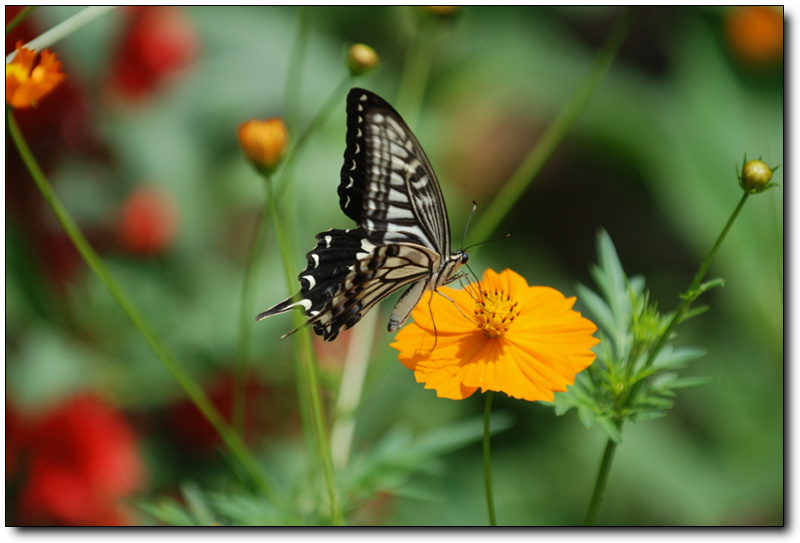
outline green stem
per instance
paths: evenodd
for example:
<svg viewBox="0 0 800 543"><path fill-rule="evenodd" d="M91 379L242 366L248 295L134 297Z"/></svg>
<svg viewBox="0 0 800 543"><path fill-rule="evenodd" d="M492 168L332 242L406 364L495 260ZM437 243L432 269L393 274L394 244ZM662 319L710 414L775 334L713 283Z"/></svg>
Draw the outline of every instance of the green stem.
<svg viewBox="0 0 800 543"><path fill-rule="evenodd" d="M497 526L493 494L492 476L491 467L490 434L491 407L493 396L493 391L486 391L486 399L484 415L483 458L484 456L484 476L488 513L491 526Z"/></svg>
<svg viewBox="0 0 800 543"><path fill-rule="evenodd" d="M605 493L611 467L616 449L618 444L612 440L608 439L599 470L590 502L584 522L584 526L595 526L599 512ZM619 422L619 430L621 431L622 422Z"/></svg>
<svg viewBox="0 0 800 543"><path fill-rule="evenodd" d="M344 522L338 496L332 461L330 445L326 428L319 386L318 369L312 346L309 328L303 324L305 320L302 313L294 312L295 322L298 329L295 335L295 340L299 347L299 380L301 412L306 414L305 420L310 420L316 441L317 455L321 461L329 497L331 522L335 525L342 525ZM268 213L271 218L281 250L285 276L290 292L296 288L296 279L293 267L295 261L293 255L292 247L285 226L285 222L281 217L280 209L270 179L266 179ZM308 424L304 424L304 431ZM306 404L305 409L302 404Z"/></svg>
<svg viewBox="0 0 800 543"><path fill-rule="evenodd" d="M252 288L252 280L258 257L261 237L264 221L264 212L263 207L259 213L253 229L245 263L245 274L243 279L240 303L239 332L237 341L236 360L234 369L233 392L232 419L233 427L238 431L240 435L244 435L245 423L246 395L246 381L248 370L250 345L253 325Z"/></svg>
<svg viewBox="0 0 800 543"><path fill-rule="evenodd" d="M295 143L291 145L274 177L280 181L277 182L278 190L278 199L282 200L284 192L287 187L293 165L293 160L300 149L304 146L310 135L325 123L332 113L339 102L344 92L352 83L354 77L347 75L331 94L316 115L305 129L300 135Z"/></svg>
<svg viewBox="0 0 800 543"><path fill-rule="evenodd" d="M687 292L682 297L682 301L668 325L660 337L658 342L649 354L644 367L647 368L651 366L657 356L671 336L672 332L681 321L685 313L700 293L699 289L713 259L746 202L750 194L745 191L737 206L703 262Z"/></svg>
<svg viewBox="0 0 800 543"><path fill-rule="evenodd" d="M620 20L604 44L597 57L591 72L558 115L501 190L479 217L473 231L474 239L485 240L490 236L527 188L563 139L580 114L585 108L600 82L611 65L627 33L633 19L633 10L629 9Z"/></svg>
<svg viewBox="0 0 800 543"><path fill-rule="evenodd" d="M6 34L9 34L20 23L35 9L39 6L27 6L21 10L6 26Z"/></svg>
<svg viewBox="0 0 800 543"><path fill-rule="evenodd" d="M84 9L73 16L40 35L24 45L29 49L39 51L54 44L61 39L73 33L99 16L115 8L113 6L92 6ZM16 54L15 50L6 57L6 63L12 61Z"/></svg>
<svg viewBox="0 0 800 543"><path fill-rule="evenodd" d="M135 306L133 302L114 279L106 266L90 245L58 198L29 148L15 120L11 109L7 107L7 125L12 138L22 158L42 195L84 260L104 284L112 296L143 336L154 352L196 406L215 429L231 452L239 461L268 498L274 500L270 483L239 435L227 424L202 389L172 355Z"/></svg>
<svg viewBox="0 0 800 543"><path fill-rule="evenodd" d="M413 128L418 118L426 87L432 61L432 40L435 21L427 14L418 14L422 19L421 24L410 44L405 63L397 98L397 105L408 125Z"/></svg>
<svg viewBox="0 0 800 543"><path fill-rule="evenodd" d="M749 193L745 192L729 218L725 226L703 262L686 293L682 296L682 301L660 338L649 354L644 367L649 368L668 341L672 333L701 291L702 282L716 254L749 197ZM605 451L584 525L592 525L596 522L617 444L609 438ZM639 380L631 386L620 403L618 408L621 412L643 385L644 380ZM625 418L619 418L617 423L620 431Z"/></svg>
<svg viewBox="0 0 800 543"><path fill-rule="evenodd" d="M299 92L302 87L302 79L305 53L308 40L310 21L310 6L297 6L297 28L291 51L287 77L286 93L284 98L286 123L289 133L296 132L298 115Z"/></svg>

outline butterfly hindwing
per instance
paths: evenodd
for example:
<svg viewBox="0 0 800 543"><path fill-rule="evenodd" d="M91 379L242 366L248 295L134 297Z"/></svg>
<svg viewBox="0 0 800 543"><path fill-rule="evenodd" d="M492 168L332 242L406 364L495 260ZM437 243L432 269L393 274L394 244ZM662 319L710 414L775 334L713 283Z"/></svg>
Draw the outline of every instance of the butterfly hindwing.
<svg viewBox="0 0 800 543"><path fill-rule="evenodd" d="M380 97L366 90L355 88L348 93L346 147L338 192L342 211L359 225L349 230L332 229L318 234L316 247L307 254L307 268L297 276L302 287L298 299L288 298L257 316L258 320L299 307L304 310L309 325L326 340L334 340L341 330L352 327L378 302L401 288L411 285L398 301L390 317L389 330L394 331L403 324L425 290L432 290L450 281L467 257L463 250L451 255L448 217L438 182L425 154L415 137L398 113Z"/></svg>

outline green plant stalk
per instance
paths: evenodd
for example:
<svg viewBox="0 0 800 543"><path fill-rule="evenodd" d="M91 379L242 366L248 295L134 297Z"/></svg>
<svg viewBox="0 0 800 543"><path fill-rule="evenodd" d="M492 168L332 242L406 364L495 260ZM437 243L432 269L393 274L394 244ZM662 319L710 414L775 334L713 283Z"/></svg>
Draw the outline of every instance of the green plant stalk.
<svg viewBox="0 0 800 543"><path fill-rule="evenodd" d="M605 493L611 467L616 449L618 444L612 440L608 439L603 456L587 512L584 522L584 526L594 526L596 522ZM619 430L621 431L623 422L619 422Z"/></svg>
<svg viewBox="0 0 800 543"><path fill-rule="evenodd" d="M649 354L644 367L649 368L668 341L673 331L681 321L693 302L701 292L700 287L713 259L749 197L749 192L745 192L727 222L702 264L686 293L682 297L682 301L660 338ZM597 519L605 490L617 444L609 438L605 450L584 524L593 526ZM643 381L639 381L630 386L618 410L621 411L636 394L642 385ZM621 417L617 419L620 432L625 419Z"/></svg>
<svg viewBox="0 0 800 543"><path fill-rule="evenodd" d="M489 390L486 394L484 417L483 453L484 461L484 478L489 521L491 526L497 526L493 494L492 476L491 467L490 433L491 413L491 407L493 396L493 391Z"/></svg>
<svg viewBox="0 0 800 543"><path fill-rule="evenodd" d="M97 17L115 8L113 6L92 6L84 9L73 16L40 35L24 45L29 49L39 51L53 44L67 36L93 20ZM16 56L16 50L6 56L6 63L10 62Z"/></svg>
<svg viewBox="0 0 800 543"><path fill-rule="evenodd" d="M26 6L7 24L5 33L8 34L20 23L35 9L39 6Z"/></svg>
<svg viewBox="0 0 800 543"><path fill-rule="evenodd" d="M246 378L248 370L254 311L252 307L252 280L261 244L264 220L264 211L262 207L254 226L246 258L240 303L239 330L237 341L236 358L234 370L232 416L232 424L239 434L244 436L245 426L246 392Z"/></svg>
<svg viewBox="0 0 800 543"><path fill-rule="evenodd" d="M299 358L300 376L301 414L303 410L302 404L307 402L305 409L306 421L310 419L316 441L317 454L321 462L329 497L331 522L335 525L343 525L344 521L341 510L333 467L330 445L326 428L319 386L319 377L312 346L309 328L304 325L305 319L301 313L294 312L295 322L297 326L296 339L300 349ZM266 179L268 213L272 220L281 251L285 275L290 292L296 288L296 280L293 266L294 260L292 248L270 180ZM304 430L308 424L304 424Z"/></svg>
<svg viewBox="0 0 800 543"><path fill-rule="evenodd" d="M295 132L297 128L298 117L299 91L302 87L302 80L304 61L310 26L310 6L297 6L297 28L290 55L290 59L287 76L287 84L284 98L286 122L289 133Z"/></svg>
<svg viewBox="0 0 800 543"><path fill-rule="evenodd" d="M417 123L432 62L432 46L434 25L436 22L433 17L421 13L421 27L415 34L407 54L397 98L398 110L402 112L403 117L411 128Z"/></svg>
<svg viewBox="0 0 800 543"><path fill-rule="evenodd" d="M15 120L11 109L7 107L7 125L14 143L43 197L87 264L100 279L170 373L223 440L233 455L241 464L268 498L274 500L271 484L240 437L223 419L202 389L177 360L172 355L135 306L133 302L114 279L106 266L82 234L72 218L59 200L28 146Z"/></svg>
<svg viewBox="0 0 800 543"><path fill-rule="evenodd" d="M632 22L634 10L628 9L615 27L603 46L596 59L592 70L581 86L573 95L526 157L485 210L477 219L473 232L474 239L487 240L530 184L563 139L587 104L615 58Z"/></svg>
<svg viewBox="0 0 800 543"><path fill-rule="evenodd" d="M750 194L745 191L737 206L734 210L716 241L706 257L694 278L689 288L682 297L682 301L668 325L662 334L658 342L649 354L644 367L649 368L652 364L669 339L672 332L681 321L685 313L690 307L694 300L701 294L700 287L713 259L745 204Z"/></svg>
<svg viewBox="0 0 800 543"><path fill-rule="evenodd" d="M331 94L317 114L297 139L296 143L290 146L285 156L274 177L280 181L277 182L278 188L278 199L282 200L285 191L289 184L288 180L291 176L291 168L294 162L294 159L299 149L303 147L311 134L324 124L330 116L339 102L341 96L344 92L353 82L353 76L347 75Z"/></svg>

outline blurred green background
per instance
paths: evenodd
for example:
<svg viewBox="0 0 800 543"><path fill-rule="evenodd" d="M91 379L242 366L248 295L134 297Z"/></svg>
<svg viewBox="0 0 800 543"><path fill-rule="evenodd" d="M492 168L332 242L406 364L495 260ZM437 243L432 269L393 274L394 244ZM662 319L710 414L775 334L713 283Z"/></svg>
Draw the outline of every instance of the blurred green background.
<svg viewBox="0 0 800 543"><path fill-rule="evenodd" d="M116 72L125 55L132 15L125 9L113 10L55 45L71 86L69 106L54 130L39 130L20 113L20 124L65 204L116 277L180 361L210 389L228 374L236 357L241 291L247 250L264 198L263 184L240 153L235 128L247 119L284 116L286 78L299 7L186 7L170 12L165 32L183 57L142 90ZM617 59L572 130L495 233L514 236L474 252L473 270L514 268L532 284L551 285L572 296L577 282L589 285L598 229L609 231L628 275L642 274L661 311L673 309L740 197L736 174L745 153L773 165L783 164L783 48L763 51L741 36L741 8L640 8ZM678 329L677 345L702 347L707 353L685 372L717 378L716 384L682 391L668 418L626 426L599 521L607 525L779 525L783 523L783 259L784 189L779 188L750 199L709 272L727 283L700 299L711 309ZM298 103L299 126L308 124L343 79L346 45L363 41L382 57L379 70L355 81L395 103L409 46L428 18L433 20L431 70L418 120L408 118L443 184L456 246L475 199L479 215L587 75L598 50L623 12L617 8L466 7L439 19L416 7L316 7L309 9L309 33ZM210 489L222 487L229 473L220 457L179 442L168 423L183 394L96 277L77 258L7 145L6 262L6 402L33 412L81 390L96 390L131 419L150 476L139 498L175 495L178 483L191 479ZM498 521L505 525L573 525L582 522L606 438L599 428L583 429L573 412L557 418L550 407L512 400L500 394L493 409L513 416L513 426L493 437L493 461ZM368 449L398 427L418 435L483 412L480 395L460 402L439 399L398 362L384 327L392 303L383 303L355 433L355 451ZM402 493L368 501L350 520L366 524L437 525L486 524L480 446L476 442L441 457L407 480ZM351 226L335 196L345 134L344 92L331 115L296 158L283 209L292 225L298 273L318 231ZM291 317L279 317L252 324L250 361L254 376L252 449L273 458L299 440L291 341L277 339L294 326ZM176 230L151 250L135 250L122 239L120 222L126 200L142 185L158 188ZM253 316L288 295L276 240L271 229L263 239L250 308ZM332 345L318 345L329 401L335 397L346 336ZM46 7L35 10L31 22L40 32L76 13L78 8ZM147 47L147 32L134 44ZM773 180L783 185L782 168Z"/></svg>

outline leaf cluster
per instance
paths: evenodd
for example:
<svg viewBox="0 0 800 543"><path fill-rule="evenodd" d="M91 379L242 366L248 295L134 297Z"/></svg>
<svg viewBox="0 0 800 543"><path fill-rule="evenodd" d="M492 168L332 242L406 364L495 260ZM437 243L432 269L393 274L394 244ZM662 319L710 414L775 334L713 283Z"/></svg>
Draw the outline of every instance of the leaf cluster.
<svg viewBox="0 0 800 543"><path fill-rule="evenodd" d="M223 525L252 526L303 526L324 525L328 522L325 486L318 468L312 473L307 463L288 464L272 457L268 465L281 472L273 478L281 483L277 500L272 501L252 489L238 488L221 491L204 491L196 483L187 482L181 486L181 500L165 496L153 502L140 504L158 523L176 526L200 526ZM425 431L417 435L401 424L391 429L373 447L357 452L339 476L338 486L342 496L346 513L351 514L378 496L387 494L429 501L441 498L415 476L440 474L445 470L441 456L482 439L483 421L481 416ZM493 413L491 425L493 434L511 427L511 418L507 413ZM293 457L284 453L277 455L284 459Z"/></svg>
<svg viewBox="0 0 800 543"><path fill-rule="evenodd" d="M579 375L566 393L556 394L554 401L557 414L561 415L573 408L577 409L578 417L587 428L598 423L615 443L620 443L622 439L620 429L625 420L638 421L663 417L674 404L676 390L709 383L711 379L703 377L680 377L678 371L690 361L703 355L703 350L688 347L676 348L667 343L658 352L654 351L673 317L672 313L662 314L651 301L642 276L626 276L610 237L604 230L598 234L598 263L591 271L600 293L582 285L578 286L578 295L598 327L601 341L594 349L597 357L594 363ZM686 314L684 320L703 312L706 308L700 308Z"/></svg>

